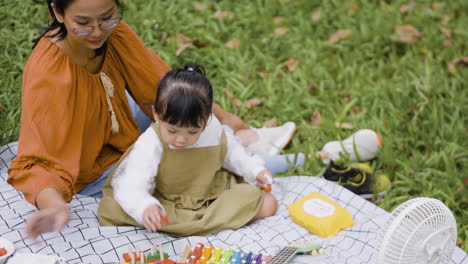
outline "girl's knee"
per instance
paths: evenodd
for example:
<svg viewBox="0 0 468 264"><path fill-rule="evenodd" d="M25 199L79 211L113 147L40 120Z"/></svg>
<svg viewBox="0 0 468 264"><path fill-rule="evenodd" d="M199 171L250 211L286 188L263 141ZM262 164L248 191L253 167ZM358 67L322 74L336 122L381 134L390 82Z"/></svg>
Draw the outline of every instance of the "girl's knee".
<svg viewBox="0 0 468 264"><path fill-rule="evenodd" d="M267 217L272 216L276 213L278 205L277 199L272 195L268 193L267 193L264 199L263 207L264 211L264 217Z"/></svg>

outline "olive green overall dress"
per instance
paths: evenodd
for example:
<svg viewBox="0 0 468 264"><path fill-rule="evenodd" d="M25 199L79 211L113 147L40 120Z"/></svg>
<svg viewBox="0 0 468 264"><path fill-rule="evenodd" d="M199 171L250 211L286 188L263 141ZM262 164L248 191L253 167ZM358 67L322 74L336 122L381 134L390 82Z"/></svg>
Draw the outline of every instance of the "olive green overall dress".
<svg viewBox="0 0 468 264"><path fill-rule="evenodd" d="M263 204L264 192L258 187L243 182L242 178L233 175L222 168L227 151L226 136L223 132L221 145L197 148L181 149L171 149L161 140L163 147L163 151L156 179L156 189L153 194L160 202L165 209L168 217L173 223L163 225L159 230L174 236L207 235L227 229L237 229L248 223L257 213ZM117 167L132 148L130 147L110 174L103 188L103 197L98 210L99 223L104 226L112 225L117 226L135 226L144 227L127 214L114 199L111 181ZM157 124L152 124L153 128L161 139Z"/></svg>

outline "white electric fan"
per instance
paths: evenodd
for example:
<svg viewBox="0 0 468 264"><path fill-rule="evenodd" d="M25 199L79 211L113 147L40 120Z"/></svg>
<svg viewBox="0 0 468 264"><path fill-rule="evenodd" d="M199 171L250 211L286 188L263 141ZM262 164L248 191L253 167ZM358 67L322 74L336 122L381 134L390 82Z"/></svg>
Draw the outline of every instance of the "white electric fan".
<svg viewBox="0 0 468 264"><path fill-rule="evenodd" d="M456 244L457 234L457 228L455 218L451 212L441 201L431 198L414 198L398 206L391 214L383 227L378 234L372 263L381 264L417 264L448 263Z"/></svg>

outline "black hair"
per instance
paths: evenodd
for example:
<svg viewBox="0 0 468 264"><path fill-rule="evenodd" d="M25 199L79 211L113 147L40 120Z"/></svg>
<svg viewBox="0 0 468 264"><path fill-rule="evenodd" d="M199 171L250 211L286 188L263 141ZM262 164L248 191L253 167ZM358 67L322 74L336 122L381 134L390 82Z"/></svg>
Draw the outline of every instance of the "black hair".
<svg viewBox="0 0 468 264"><path fill-rule="evenodd" d="M59 22L56 17L53 11L52 4L54 4L57 12L63 15L66 8L76 0L46 0L50 17L52 18L52 22L47 26L45 27L43 32L38 36L33 39L33 48L38 44L39 40L43 37L50 31L58 29L59 30L55 33L47 36L48 38L52 38L57 37L61 40L65 38L67 34L67 30L64 24ZM95 56L99 56L105 52L107 45L107 40L101 47L95 50ZM123 4L118 0L114 0L117 6L117 7L121 9L121 14L123 11Z"/></svg>
<svg viewBox="0 0 468 264"><path fill-rule="evenodd" d="M155 111L161 120L173 125L184 127L194 127L201 128L205 126L211 113L213 98L213 92L211 82L206 78L203 66L193 63L187 63L183 69L174 69L168 72L159 83L154 107Z"/></svg>

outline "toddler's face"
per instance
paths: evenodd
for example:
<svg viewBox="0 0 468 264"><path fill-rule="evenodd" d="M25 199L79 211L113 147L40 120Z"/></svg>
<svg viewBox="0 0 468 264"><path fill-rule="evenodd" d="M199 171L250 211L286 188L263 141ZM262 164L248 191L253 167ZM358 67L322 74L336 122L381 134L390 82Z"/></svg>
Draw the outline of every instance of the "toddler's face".
<svg viewBox="0 0 468 264"><path fill-rule="evenodd" d="M163 142L167 144L172 146L177 149L183 149L193 145L197 142L200 136L204 129L195 127L183 127L172 125L163 121L159 121L160 134Z"/></svg>

